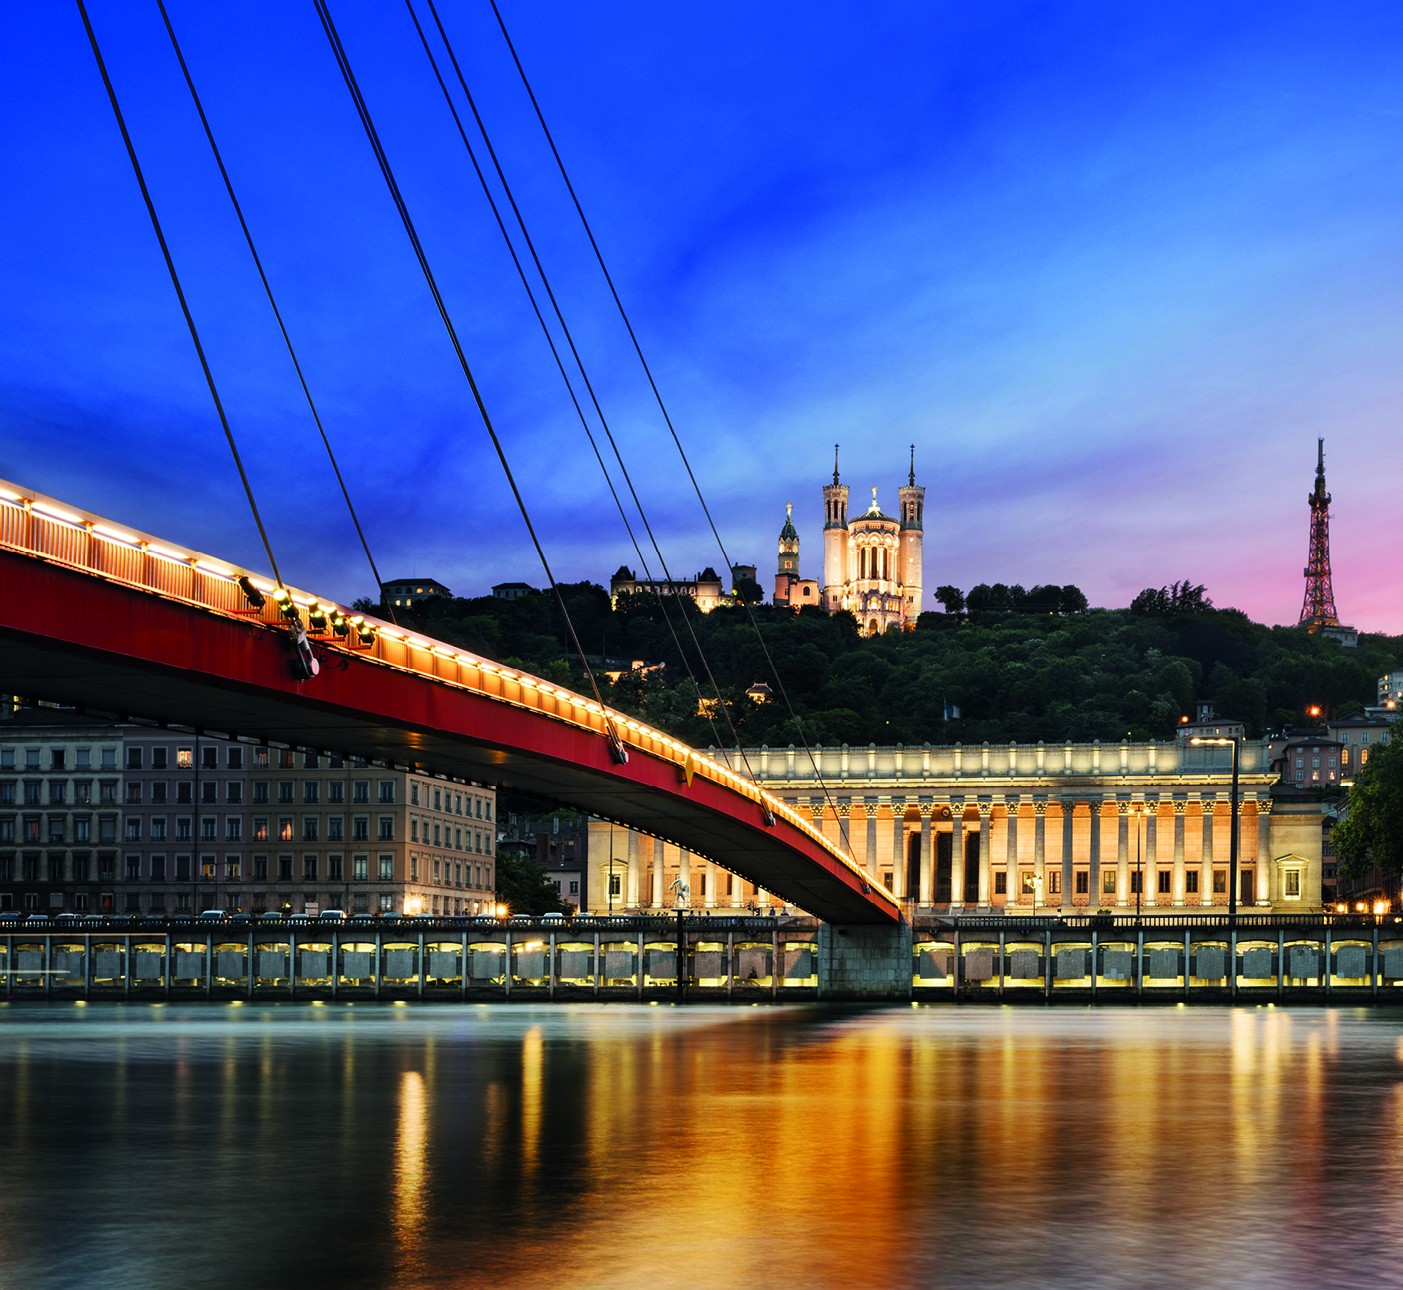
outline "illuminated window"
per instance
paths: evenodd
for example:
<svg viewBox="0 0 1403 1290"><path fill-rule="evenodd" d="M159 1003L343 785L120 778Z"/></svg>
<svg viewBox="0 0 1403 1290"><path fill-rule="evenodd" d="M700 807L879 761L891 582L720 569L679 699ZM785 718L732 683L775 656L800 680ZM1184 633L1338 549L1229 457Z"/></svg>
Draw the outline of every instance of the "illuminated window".
<svg viewBox="0 0 1403 1290"><path fill-rule="evenodd" d="M1300 899L1301 893L1301 871L1292 869L1284 872L1284 896L1288 899Z"/></svg>
<svg viewBox="0 0 1403 1290"><path fill-rule="evenodd" d="M1228 874L1226 869L1215 868L1213 872L1213 894L1226 894L1228 889Z"/></svg>
<svg viewBox="0 0 1403 1290"><path fill-rule="evenodd" d="M179 769L193 769L193 749L189 747L181 747L176 749L176 764Z"/></svg>
<svg viewBox="0 0 1403 1290"><path fill-rule="evenodd" d="M1107 868L1102 874L1102 890L1103 894L1113 894L1116 890L1116 872Z"/></svg>

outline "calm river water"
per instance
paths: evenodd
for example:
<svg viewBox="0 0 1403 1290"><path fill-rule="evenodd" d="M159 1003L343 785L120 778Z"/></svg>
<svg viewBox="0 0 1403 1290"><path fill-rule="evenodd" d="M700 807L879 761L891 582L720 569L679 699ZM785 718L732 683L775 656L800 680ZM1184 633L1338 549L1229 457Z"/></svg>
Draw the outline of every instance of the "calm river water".
<svg viewBox="0 0 1403 1290"><path fill-rule="evenodd" d="M918 1007L833 1012L813 1007L141 1005L0 1006L0 1284L6 1287L147 1286L642 1286L1337 1287L1403 1286L1403 1015L1359 1010Z"/></svg>

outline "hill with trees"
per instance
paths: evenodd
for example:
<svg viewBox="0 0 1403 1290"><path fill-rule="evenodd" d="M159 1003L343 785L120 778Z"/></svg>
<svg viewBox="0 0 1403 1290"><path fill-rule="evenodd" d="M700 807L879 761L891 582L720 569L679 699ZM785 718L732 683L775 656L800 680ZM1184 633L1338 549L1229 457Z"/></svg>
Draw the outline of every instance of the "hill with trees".
<svg viewBox="0 0 1403 1290"><path fill-rule="evenodd" d="M1166 740L1199 700L1210 700L1219 716L1241 719L1251 737L1298 722L1311 704L1335 716L1350 716L1375 699L1377 678L1403 660L1403 636L1361 635L1357 649L1295 627L1265 627L1235 609L1214 609L1203 586L1186 582L1143 591L1127 609L1090 609L1077 587L977 586L964 595L951 586L936 590L945 612L921 614L916 631L862 639L853 618L808 608L797 613L767 605L724 607L704 615L682 597L662 606L653 597L622 597L614 609L605 590L588 582L561 587L581 650L592 660L605 701L695 744L785 745L804 737L812 744ZM553 595L537 593L517 599L440 599L397 611L403 624L572 687L587 688L569 633ZM602 677L622 661L665 666L624 673L611 685ZM758 681L768 683L774 699L758 702L745 692Z"/></svg>

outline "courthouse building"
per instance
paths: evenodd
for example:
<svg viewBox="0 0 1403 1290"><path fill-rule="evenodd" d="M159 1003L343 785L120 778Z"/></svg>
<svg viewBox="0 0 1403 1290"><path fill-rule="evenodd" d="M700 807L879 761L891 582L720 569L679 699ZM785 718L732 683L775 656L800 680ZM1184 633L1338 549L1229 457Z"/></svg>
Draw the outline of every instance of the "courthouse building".
<svg viewBox="0 0 1403 1290"><path fill-rule="evenodd" d="M818 770L792 747L717 754L741 772L747 764L764 787L811 817L816 826L901 899L911 912L1135 912L1170 912L1200 911L1229 904L1232 783L1230 747L1167 743L869 747L813 750ZM1239 753L1239 910L1310 911L1321 908L1323 807L1319 794L1280 784L1266 742L1243 742ZM625 908L672 908L678 879L687 881L692 909L771 908L780 902L724 870L724 857L702 858L614 825L610 839L591 837L591 892L612 891ZM592 894L590 908L603 912L603 902Z"/></svg>

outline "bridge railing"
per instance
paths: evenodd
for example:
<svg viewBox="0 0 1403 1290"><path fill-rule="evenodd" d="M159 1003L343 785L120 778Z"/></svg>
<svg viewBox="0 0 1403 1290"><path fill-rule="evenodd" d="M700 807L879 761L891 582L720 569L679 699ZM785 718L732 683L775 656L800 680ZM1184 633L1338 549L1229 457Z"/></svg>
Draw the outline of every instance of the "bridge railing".
<svg viewBox="0 0 1403 1290"><path fill-rule="evenodd" d="M758 810L783 820L876 891L896 902L893 895L801 814L731 766L599 702L548 681L356 611L332 600L292 586L279 587L264 575L78 509L8 481L0 480L0 547L223 616L284 631L293 612L322 649L352 654L546 716L608 738L615 735L626 747L674 764L685 776L700 776L751 800Z"/></svg>

